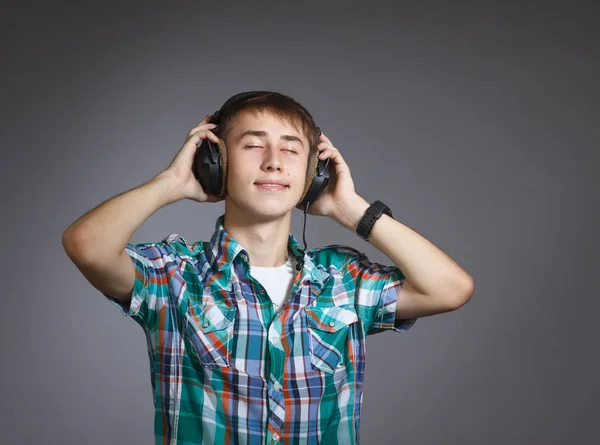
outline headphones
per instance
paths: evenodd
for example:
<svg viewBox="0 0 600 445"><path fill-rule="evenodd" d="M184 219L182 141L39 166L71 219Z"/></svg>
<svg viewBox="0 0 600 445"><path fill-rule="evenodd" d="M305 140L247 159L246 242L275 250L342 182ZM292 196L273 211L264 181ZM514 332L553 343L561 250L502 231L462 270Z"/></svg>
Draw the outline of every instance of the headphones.
<svg viewBox="0 0 600 445"><path fill-rule="evenodd" d="M224 141L219 137L218 144L205 137L197 146L192 166L192 170L195 177L199 182L206 193L215 195L221 198L225 196L227 180L227 151ZM304 191L299 204L307 210L309 205L314 202L326 187L330 178L329 158L322 160L309 149L309 162ZM237 94L228 99L219 110L214 113L210 122L219 125L222 115L232 104L247 101L268 94L275 94L270 91L250 91ZM320 136L321 130L317 127Z"/></svg>

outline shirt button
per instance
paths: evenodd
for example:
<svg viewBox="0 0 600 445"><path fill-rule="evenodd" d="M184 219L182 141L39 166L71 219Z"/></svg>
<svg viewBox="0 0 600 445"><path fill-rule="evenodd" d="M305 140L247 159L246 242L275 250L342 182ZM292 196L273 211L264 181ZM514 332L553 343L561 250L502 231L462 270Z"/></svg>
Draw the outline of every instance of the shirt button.
<svg viewBox="0 0 600 445"><path fill-rule="evenodd" d="M273 385L274 390L279 391L281 389L281 385L277 382Z"/></svg>
<svg viewBox="0 0 600 445"><path fill-rule="evenodd" d="M209 323L207 322L205 322L201 325L205 328L209 326Z"/></svg>
<svg viewBox="0 0 600 445"><path fill-rule="evenodd" d="M265 294L265 290L264 289L260 289L259 292L261 294Z"/></svg>
<svg viewBox="0 0 600 445"><path fill-rule="evenodd" d="M329 322L329 326L334 327L335 326L335 322L331 321Z"/></svg>
<svg viewBox="0 0 600 445"><path fill-rule="evenodd" d="M306 285L309 285L310 284L310 280L307 279L306 281L305 279L303 283Z"/></svg>
<svg viewBox="0 0 600 445"><path fill-rule="evenodd" d="M273 434L273 439L277 441L278 440L280 439L280 436L276 433Z"/></svg>

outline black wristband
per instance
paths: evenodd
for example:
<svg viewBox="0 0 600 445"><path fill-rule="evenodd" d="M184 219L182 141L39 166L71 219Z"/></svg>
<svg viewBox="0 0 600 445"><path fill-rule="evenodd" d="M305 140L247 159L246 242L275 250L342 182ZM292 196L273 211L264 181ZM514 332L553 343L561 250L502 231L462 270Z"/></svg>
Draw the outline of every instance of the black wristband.
<svg viewBox="0 0 600 445"><path fill-rule="evenodd" d="M369 236L372 229L375 223L380 217L384 213L391 217L393 217L390 209L381 201L377 200L370 205L363 216L357 227L356 232L363 240L368 241Z"/></svg>

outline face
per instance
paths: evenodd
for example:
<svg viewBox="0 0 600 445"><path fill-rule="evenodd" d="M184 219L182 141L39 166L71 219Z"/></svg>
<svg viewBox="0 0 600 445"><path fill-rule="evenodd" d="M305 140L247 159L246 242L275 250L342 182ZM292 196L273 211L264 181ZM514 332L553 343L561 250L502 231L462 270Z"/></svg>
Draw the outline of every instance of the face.
<svg viewBox="0 0 600 445"><path fill-rule="evenodd" d="M227 187L229 200L242 211L263 217L281 217L291 211L299 202L304 189L309 152L309 146L306 136L289 124L284 123L270 113L244 109L236 118L226 138L228 179ZM283 182L285 186L258 185L270 182Z"/></svg>

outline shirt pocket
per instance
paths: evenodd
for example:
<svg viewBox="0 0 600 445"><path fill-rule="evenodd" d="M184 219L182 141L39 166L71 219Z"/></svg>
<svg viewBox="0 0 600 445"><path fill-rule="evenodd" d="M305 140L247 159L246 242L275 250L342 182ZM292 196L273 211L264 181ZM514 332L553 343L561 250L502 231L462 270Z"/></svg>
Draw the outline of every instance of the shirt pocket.
<svg viewBox="0 0 600 445"><path fill-rule="evenodd" d="M342 359L345 349L350 328L352 324L357 322L358 318L353 306L333 306L331 307L306 307L304 310L306 315L307 327L308 351L310 358L312 369L322 371L328 373L334 373L335 369Z"/></svg>
<svg viewBox="0 0 600 445"><path fill-rule="evenodd" d="M193 356L205 367L229 367L231 362L232 341L233 337L236 307L229 307L212 303L193 304L188 307L185 316L185 334Z"/></svg>

